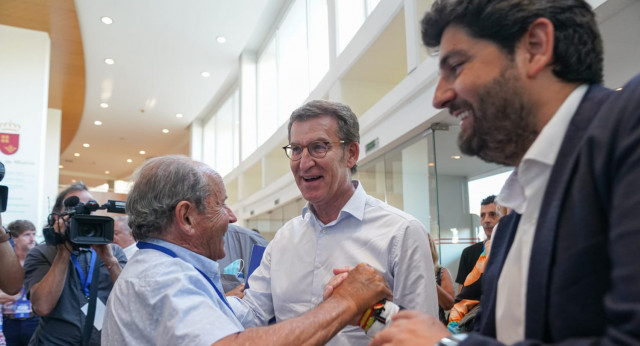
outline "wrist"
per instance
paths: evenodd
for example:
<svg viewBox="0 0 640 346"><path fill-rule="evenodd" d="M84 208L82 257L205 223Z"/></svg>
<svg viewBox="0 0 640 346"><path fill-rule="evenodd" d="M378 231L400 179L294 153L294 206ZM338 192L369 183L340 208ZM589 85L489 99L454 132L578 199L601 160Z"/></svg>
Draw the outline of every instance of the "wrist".
<svg viewBox="0 0 640 346"><path fill-rule="evenodd" d="M9 231L8 233L5 228L0 226L2 228L0 231L0 243L2 243L10 240L11 239L11 235Z"/></svg>

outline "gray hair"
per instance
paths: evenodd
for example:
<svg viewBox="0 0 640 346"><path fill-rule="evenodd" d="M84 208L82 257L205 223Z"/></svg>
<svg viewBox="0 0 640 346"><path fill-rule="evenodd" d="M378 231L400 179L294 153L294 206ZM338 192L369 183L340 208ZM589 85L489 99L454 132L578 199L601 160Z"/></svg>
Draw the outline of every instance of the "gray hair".
<svg viewBox="0 0 640 346"><path fill-rule="evenodd" d="M291 129L294 122L298 121L303 122L321 116L327 115L332 117L337 120L338 133L339 139L345 141L343 147L350 143L359 143L360 139L359 132L359 124L357 116L353 112L348 105L337 102L322 100L312 100L292 112L288 126L288 139L291 140ZM351 168L351 173L354 174L357 172L357 164Z"/></svg>
<svg viewBox="0 0 640 346"><path fill-rule="evenodd" d="M115 223L113 224L118 223L122 224L122 231L124 231L124 233L128 234L132 233L132 231L128 224L129 217L126 215L121 215L113 217Z"/></svg>
<svg viewBox="0 0 640 346"><path fill-rule="evenodd" d="M174 209L180 201L191 201L200 212L205 212L205 199L212 192L213 187L210 183L210 176L220 176L214 170L203 163L195 161L185 156L178 155L151 158L134 172L133 176L134 184L127 198L126 205L126 211L129 217L129 225L136 240L142 240L154 236L160 236L164 234L168 226L174 222Z"/></svg>

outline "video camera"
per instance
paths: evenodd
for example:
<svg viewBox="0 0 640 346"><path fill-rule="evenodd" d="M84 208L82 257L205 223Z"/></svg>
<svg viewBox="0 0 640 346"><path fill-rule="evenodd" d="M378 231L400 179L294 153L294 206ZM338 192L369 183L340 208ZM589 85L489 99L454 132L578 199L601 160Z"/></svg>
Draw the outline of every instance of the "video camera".
<svg viewBox="0 0 640 346"><path fill-rule="evenodd" d="M58 245L63 243L68 240L75 246L94 244L107 244L113 242L114 230L114 222L113 218L105 216L89 215L93 211L105 209L107 212L118 213L125 213L125 202L110 200L105 204L101 206L94 200L90 200L85 204L81 203L77 196L72 196L64 200L65 211L59 214L55 213L50 214L48 218L48 226L43 229L45 241L48 245ZM57 233L53 227L57 218L63 218L67 216L71 216L65 223L66 229L64 234Z"/></svg>

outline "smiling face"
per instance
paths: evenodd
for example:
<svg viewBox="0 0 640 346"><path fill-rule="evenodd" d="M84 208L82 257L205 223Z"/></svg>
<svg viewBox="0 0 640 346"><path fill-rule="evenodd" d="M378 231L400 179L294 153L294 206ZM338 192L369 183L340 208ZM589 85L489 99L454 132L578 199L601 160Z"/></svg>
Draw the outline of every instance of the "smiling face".
<svg viewBox="0 0 640 346"><path fill-rule="evenodd" d="M461 151L467 155L478 156L486 161L510 165L517 164L538 134L531 103L526 96L520 72L514 58L506 54L490 41L471 38L461 26L451 25L444 31L440 48L440 67L441 77L434 96L433 103L436 108L448 108L451 114L460 120L461 130L458 143Z"/></svg>
<svg viewBox="0 0 640 346"><path fill-rule="evenodd" d="M351 182L351 169L357 161L359 150L358 143L346 143L344 147L337 143L329 145L329 149L324 158L313 158L305 147L300 160L290 162L290 167L297 185L304 198L311 203L316 211L328 210L332 212L341 209L353 193L354 188ZM292 124L290 132L290 144L305 146L314 141L322 141L331 142L340 141L336 119L327 115L323 115L304 121L297 121Z"/></svg>
<svg viewBox="0 0 640 346"><path fill-rule="evenodd" d="M223 237L227 230L229 224L238 221L233 212L229 209L225 203L227 197L224 185L219 175L212 175L210 178L213 192L205 199L205 209L204 213L196 212L193 226L195 239L194 243L203 249L203 255L213 260L218 260L225 257L224 242Z"/></svg>

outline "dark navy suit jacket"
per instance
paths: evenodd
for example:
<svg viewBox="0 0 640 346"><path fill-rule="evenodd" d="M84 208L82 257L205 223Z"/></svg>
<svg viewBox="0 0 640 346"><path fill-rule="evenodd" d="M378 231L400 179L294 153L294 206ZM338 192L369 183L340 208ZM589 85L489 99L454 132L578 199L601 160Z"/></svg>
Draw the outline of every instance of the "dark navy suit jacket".
<svg viewBox="0 0 640 346"><path fill-rule="evenodd" d="M570 123L559 153L552 170L542 203L532 250L526 299L525 339L521 344L550 344L593 345L597 344L640 345L640 76L636 76L620 91L612 91L596 85L590 87ZM498 278L514 238L520 217L514 212L502 219L493 237L489 262L484 274L481 318L476 325L477 332L471 334L465 344L496 344L495 309Z"/></svg>

